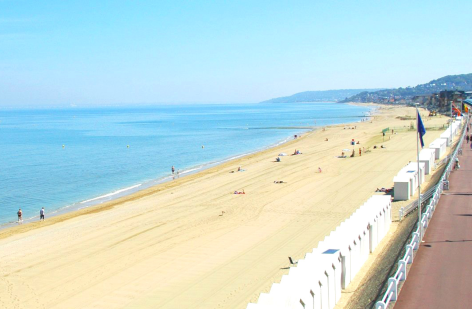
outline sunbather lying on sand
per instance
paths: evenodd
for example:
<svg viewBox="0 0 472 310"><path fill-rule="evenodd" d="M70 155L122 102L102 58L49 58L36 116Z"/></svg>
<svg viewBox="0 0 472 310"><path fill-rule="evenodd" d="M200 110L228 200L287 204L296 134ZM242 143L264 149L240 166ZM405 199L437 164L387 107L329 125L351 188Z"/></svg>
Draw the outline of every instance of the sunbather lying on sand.
<svg viewBox="0 0 472 310"><path fill-rule="evenodd" d="M281 181L274 181L274 183L285 183L287 182Z"/></svg>
<svg viewBox="0 0 472 310"><path fill-rule="evenodd" d="M379 189L378 187L376 190L376 192L383 192L387 193L391 191L393 189L389 188L391 189L383 188L383 187Z"/></svg>
<svg viewBox="0 0 472 310"><path fill-rule="evenodd" d="M234 194L245 194L244 190L244 188L242 192L235 191Z"/></svg>
<svg viewBox="0 0 472 310"><path fill-rule="evenodd" d="M230 173L239 172L244 172L245 170L240 167L238 167L237 171L232 170L231 172L230 170Z"/></svg>

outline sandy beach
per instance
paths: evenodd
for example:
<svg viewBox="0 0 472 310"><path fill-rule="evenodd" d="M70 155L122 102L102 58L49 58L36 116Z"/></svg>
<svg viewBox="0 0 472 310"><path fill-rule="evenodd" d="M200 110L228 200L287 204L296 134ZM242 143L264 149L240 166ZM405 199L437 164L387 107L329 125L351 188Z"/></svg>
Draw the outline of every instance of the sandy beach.
<svg viewBox="0 0 472 310"><path fill-rule="evenodd" d="M380 106L373 121L329 127L308 133L302 137L278 147L254 154L100 205L37 222L0 231L0 308L245 308L249 302L256 302L260 293L266 292L288 272L288 255L299 260L371 196L377 188L393 186L393 178L404 165L416 159L416 131L407 131L415 116L414 108ZM447 123L445 116L427 118L427 111L421 110L426 129L425 147L444 131L438 128ZM361 142L355 148L355 158L338 158L344 148L352 150L351 139ZM395 134L388 133L383 141L381 130L388 127L395 130ZM281 162L274 162L277 155L283 152L289 155L281 157ZM291 156L295 149L300 150L301 155ZM359 155L359 147L370 151ZM239 165L245 171L237 172ZM398 116L410 116L402 120ZM233 194L244 190L245 194Z"/></svg>

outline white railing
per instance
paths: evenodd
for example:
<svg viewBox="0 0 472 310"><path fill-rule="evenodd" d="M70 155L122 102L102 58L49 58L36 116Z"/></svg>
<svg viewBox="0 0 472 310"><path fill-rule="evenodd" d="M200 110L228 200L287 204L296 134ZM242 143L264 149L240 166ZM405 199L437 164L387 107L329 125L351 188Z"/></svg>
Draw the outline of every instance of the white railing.
<svg viewBox="0 0 472 310"><path fill-rule="evenodd" d="M400 282L406 280L407 272L406 265L413 263L414 254L414 250L417 250L421 241L422 235L422 231L424 233L428 225L434 211L439 201L440 196L444 189L445 182L448 182L449 175L455 166L455 160L458 154L462 152L461 146L470 120L467 118L462 134L451 157L438 183L434 188L432 198L421 217L420 224L416 230L412 235L412 238L410 242L406 247L406 251L404 256L398 263L398 269L394 276L388 279L388 287L382 299L375 304L375 309L386 309L391 301L396 301L398 296L398 290Z"/></svg>
<svg viewBox="0 0 472 310"><path fill-rule="evenodd" d="M400 221L406 216L417 208L418 204L418 200L415 200L415 201L411 203L404 207L400 208L399 213L399 221ZM421 195L421 199L422 203L423 203L432 197L434 193L436 187L432 187Z"/></svg>

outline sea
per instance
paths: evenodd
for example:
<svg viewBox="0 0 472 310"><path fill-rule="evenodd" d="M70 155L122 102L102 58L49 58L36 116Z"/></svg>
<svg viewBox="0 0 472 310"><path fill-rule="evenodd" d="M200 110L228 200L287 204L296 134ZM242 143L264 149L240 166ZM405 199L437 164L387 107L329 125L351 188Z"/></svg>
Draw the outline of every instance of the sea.
<svg viewBox="0 0 472 310"><path fill-rule="evenodd" d="M164 104L151 106L121 107L22 109L0 109L0 229L16 225L18 208L22 209L25 222L39 220L39 211L43 206L46 211L46 219L51 216L96 205L172 179L171 167L174 166L180 177L196 172L229 160L281 144L293 139L295 135L327 125L358 122L372 114L372 108L338 103L257 103L250 104Z"/></svg>

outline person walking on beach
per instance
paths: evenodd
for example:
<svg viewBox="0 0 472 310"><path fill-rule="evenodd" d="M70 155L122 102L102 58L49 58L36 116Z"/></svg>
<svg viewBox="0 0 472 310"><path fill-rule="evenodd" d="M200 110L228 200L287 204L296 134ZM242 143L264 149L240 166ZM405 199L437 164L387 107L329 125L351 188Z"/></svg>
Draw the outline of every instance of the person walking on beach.
<svg viewBox="0 0 472 310"><path fill-rule="evenodd" d="M361 148L359 148L359 156L361 156Z"/></svg>
<svg viewBox="0 0 472 310"><path fill-rule="evenodd" d="M42 209L40 211L40 221L44 221L45 219L45 210L43 206Z"/></svg>
<svg viewBox="0 0 472 310"><path fill-rule="evenodd" d="M22 216L22 212L21 207L17 213L18 217L18 222L20 225L23 221Z"/></svg>

